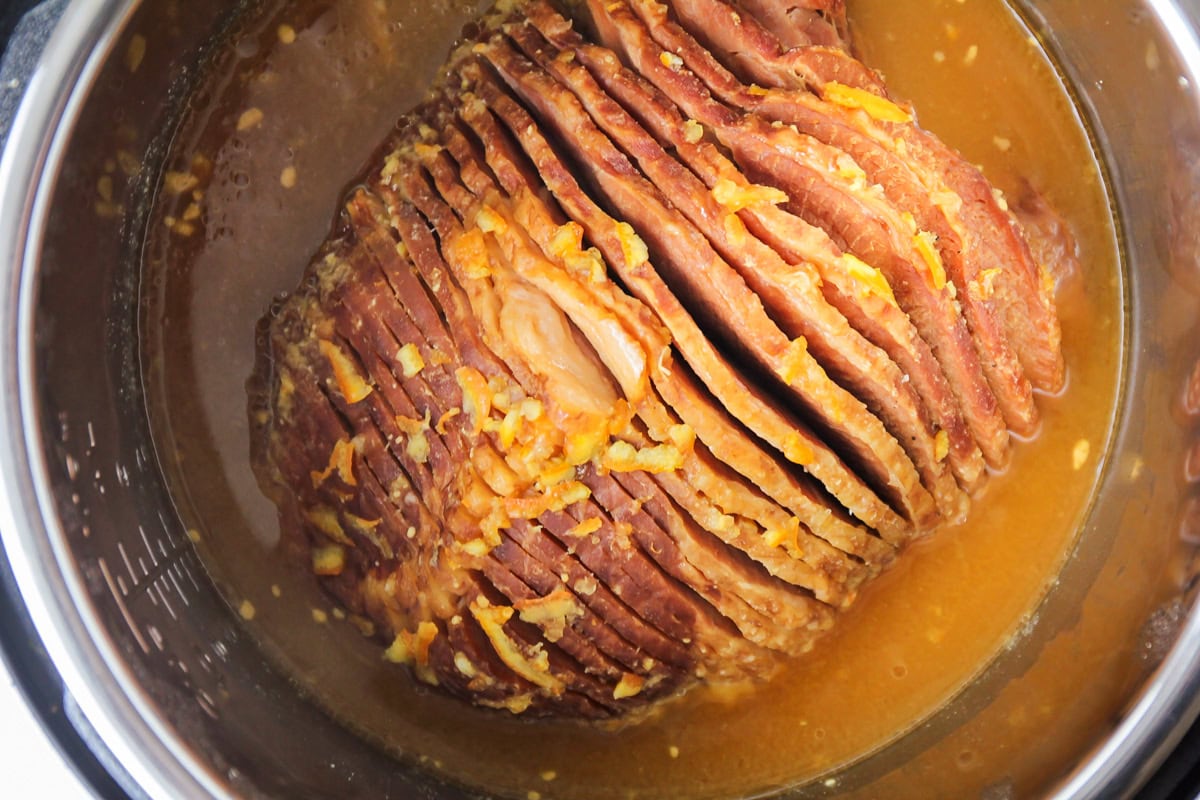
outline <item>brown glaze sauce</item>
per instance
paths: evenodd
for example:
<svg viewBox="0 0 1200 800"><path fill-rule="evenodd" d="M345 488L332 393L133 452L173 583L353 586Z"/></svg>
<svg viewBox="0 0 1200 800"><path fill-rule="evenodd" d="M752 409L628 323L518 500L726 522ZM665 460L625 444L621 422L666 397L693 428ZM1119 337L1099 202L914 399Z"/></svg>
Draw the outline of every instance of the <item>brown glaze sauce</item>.
<svg viewBox="0 0 1200 800"><path fill-rule="evenodd" d="M1085 131L1051 63L1014 14L1001 2L850 0L850 12L864 60L883 71L896 95L914 101L922 123L966 154L1012 197L1026 178L1069 220L1082 246L1083 280L1064 294L1061 309L1070 385L1060 397L1040 398L1044 429L1034 441L1020 445L1008 473L994 477L965 524L913 547L890 572L872 584L828 638L771 684L741 690L696 690L649 719L610 729L524 720L471 708L417 688L318 593L311 579L278 556L276 510L259 492L249 466L244 382L253 367L255 323L278 294L294 287L312 253L328 233L347 179L359 171L400 114L417 101L461 26L475 11L467 0L432 4L375 0L267 3L216 61L178 131L167 168L182 175L159 199L145 251L147 381L158 442L183 514L212 573L270 656L327 710L380 746L500 795L584 798L731 796L817 780L821 793L841 788L827 773L877 750L942 708L1008 646L1053 583L1072 548L1108 449L1122 358L1122 290L1116 240L1104 186ZM993 742L987 751L958 751L947 781L968 796L1006 751ZM1039 710L1031 705L990 736L1014 742L1037 731ZM1117 626L1114 641L1127 641L1144 613ZM1114 688L1128 676L1107 676Z"/></svg>

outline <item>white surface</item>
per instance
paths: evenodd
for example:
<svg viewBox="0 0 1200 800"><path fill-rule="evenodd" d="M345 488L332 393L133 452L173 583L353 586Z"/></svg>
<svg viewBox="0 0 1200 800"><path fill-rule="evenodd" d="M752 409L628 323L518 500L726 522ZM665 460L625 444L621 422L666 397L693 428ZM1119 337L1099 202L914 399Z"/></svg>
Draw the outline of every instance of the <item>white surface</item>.
<svg viewBox="0 0 1200 800"><path fill-rule="evenodd" d="M92 796L59 754L28 707L4 665L0 661L0 775L4 776L4 796L11 798L46 798L54 800L91 800Z"/></svg>

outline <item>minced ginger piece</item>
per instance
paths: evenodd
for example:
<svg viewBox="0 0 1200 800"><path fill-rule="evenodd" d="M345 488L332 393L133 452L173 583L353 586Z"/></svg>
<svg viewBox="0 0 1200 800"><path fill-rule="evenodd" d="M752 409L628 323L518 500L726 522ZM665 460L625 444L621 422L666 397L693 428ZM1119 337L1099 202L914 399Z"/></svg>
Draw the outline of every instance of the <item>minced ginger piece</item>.
<svg viewBox="0 0 1200 800"><path fill-rule="evenodd" d="M807 352L807 340L802 336L793 340L787 348L776 371L778 376L787 384L791 385L803 372L807 362L804 357Z"/></svg>
<svg viewBox="0 0 1200 800"><path fill-rule="evenodd" d="M991 298L995 290L995 282L1001 272L1000 267L981 270L977 278L969 283L968 290L972 298L978 300L987 300Z"/></svg>
<svg viewBox="0 0 1200 800"><path fill-rule="evenodd" d="M949 437L947 431L943 430L939 430L936 434L934 440L934 450L935 460L939 462L943 461L947 456L949 452Z"/></svg>
<svg viewBox="0 0 1200 800"><path fill-rule="evenodd" d="M462 413L461 409L455 408L451 408L441 415L435 424L434 429L440 435L447 435L446 423L458 416Z"/></svg>
<svg viewBox="0 0 1200 800"><path fill-rule="evenodd" d="M312 569L315 574L325 576L333 576L341 574L346 564L346 552L344 546L337 544L332 544L315 548L311 552Z"/></svg>
<svg viewBox="0 0 1200 800"><path fill-rule="evenodd" d="M492 400L492 393L488 388L486 378L477 370L468 366L458 367L454 374L463 394L463 410L471 418L476 436L482 432L484 424L490 415Z"/></svg>
<svg viewBox="0 0 1200 800"><path fill-rule="evenodd" d="M494 546L482 538L476 538L458 545L462 552L476 558L485 558L494 548Z"/></svg>
<svg viewBox="0 0 1200 800"><path fill-rule="evenodd" d="M607 270L603 258L597 249L592 247L583 250L583 228L576 222L570 221L558 227L549 243L549 254L563 262L570 272L586 276L591 283L600 283L606 278Z"/></svg>
<svg viewBox="0 0 1200 800"><path fill-rule="evenodd" d="M171 194L182 194L193 189L199 185L199 178L190 172L167 171L164 176L163 181L164 188Z"/></svg>
<svg viewBox="0 0 1200 800"><path fill-rule="evenodd" d="M840 258L841 263L852 278L862 285L864 293L872 293L887 300L893 306L897 305L893 291L888 281L881 271L865 263L850 253L844 253Z"/></svg>
<svg viewBox="0 0 1200 800"><path fill-rule="evenodd" d="M503 418L499 419L490 418L484 422L483 429L486 433L496 433L501 450L508 452L515 443L525 417L520 406L511 406L506 410ZM496 405L496 397L492 403Z"/></svg>
<svg viewBox="0 0 1200 800"><path fill-rule="evenodd" d="M431 412L427 409L423 419L417 419L399 415L395 417L396 424L407 436L406 454L417 463L427 463L430 449L426 433L430 430Z"/></svg>
<svg viewBox="0 0 1200 800"><path fill-rule="evenodd" d="M660 55L660 61L664 66L673 71L677 71L682 68L684 62L677 54L664 51Z"/></svg>
<svg viewBox="0 0 1200 800"><path fill-rule="evenodd" d="M932 287L937 291L941 291L947 284L946 274L942 260L936 246L937 237L928 231L918 231L913 240L915 246L929 270Z"/></svg>
<svg viewBox="0 0 1200 800"><path fill-rule="evenodd" d="M747 231L744 224L735 212L725 215L723 222L726 238L732 246L739 247L745 244L746 241Z"/></svg>
<svg viewBox="0 0 1200 800"><path fill-rule="evenodd" d="M1072 452L1072 459L1073 469L1077 471L1081 469L1088 460L1090 453L1090 442L1086 439L1081 439L1076 442Z"/></svg>
<svg viewBox="0 0 1200 800"><path fill-rule="evenodd" d="M576 476L576 466L564 461L551 461L542 465L537 474L536 484L539 489L544 491Z"/></svg>
<svg viewBox="0 0 1200 800"><path fill-rule="evenodd" d="M827 82L820 91L826 101L848 108L861 109L876 120L887 122L906 123L912 122L912 115L902 107L884 98L865 90L852 87L836 82Z"/></svg>
<svg viewBox="0 0 1200 800"><path fill-rule="evenodd" d="M836 158L837 175L852 184L853 189L860 192L866 185L868 175L849 153L839 153Z"/></svg>
<svg viewBox="0 0 1200 800"><path fill-rule="evenodd" d="M353 459L356 449L352 440L340 439L334 445L326 468L320 472L315 471L309 472L313 488L317 488L335 472L344 483L349 486L357 486L357 480L353 471Z"/></svg>
<svg viewBox="0 0 1200 800"><path fill-rule="evenodd" d="M575 503L585 501L591 494L590 489L584 484L578 481L568 481L556 485L539 495L525 498L504 498L503 508L510 518L533 519L548 511L558 512Z"/></svg>
<svg viewBox="0 0 1200 800"><path fill-rule="evenodd" d="M336 543L348 546L354 546L353 542L345 532L340 523L337 511L327 506L318 506L304 511L304 516L317 530Z"/></svg>
<svg viewBox="0 0 1200 800"><path fill-rule="evenodd" d="M811 446L803 439L799 433L793 431L788 434L784 443L783 454L790 462L803 466L812 463L816 456L815 452Z"/></svg>
<svg viewBox="0 0 1200 800"><path fill-rule="evenodd" d="M490 206L484 205L477 213L475 219L475 223L478 228L486 233L503 233L508 229L508 225L503 216Z"/></svg>
<svg viewBox="0 0 1200 800"><path fill-rule="evenodd" d="M448 249L452 259L463 264L463 273L470 279L478 280L490 277L492 273L491 263L486 240L483 231L474 226L448 242Z"/></svg>
<svg viewBox="0 0 1200 800"><path fill-rule="evenodd" d="M777 205L789 202L788 194L777 188L755 184L741 185L729 179L723 178L716 182L711 191L713 198L728 211L735 213L744 209L758 206Z"/></svg>
<svg viewBox="0 0 1200 800"><path fill-rule="evenodd" d="M476 668L463 651L455 651L453 658L454 664L461 674L469 679L474 678L478 673Z"/></svg>
<svg viewBox="0 0 1200 800"><path fill-rule="evenodd" d="M614 688L613 693L613 698L618 700L635 696L641 692L646 682L643 677L631 673L625 672L620 680Z"/></svg>
<svg viewBox="0 0 1200 800"><path fill-rule="evenodd" d="M532 648L533 654L528 656L502 627L513 617L514 608L506 606L492 606L483 598L470 604L470 611L484 632L501 661L521 677L553 694L560 694L565 688L561 680L551 674L548 654L539 643Z"/></svg>
<svg viewBox="0 0 1200 800"><path fill-rule="evenodd" d="M573 594L564 588L560 587L544 597L517 601L514 606L521 620L542 629L547 640L553 643L561 639L567 627L585 612Z"/></svg>
<svg viewBox="0 0 1200 800"><path fill-rule="evenodd" d="M404 377L410 379L420 373L425 366L424 360L415 344L411 343L407 343L398 350L397 355L397 361L401 364L402 372Z"/></svg>
<svg viewBox="0 0 1200 800"><path fill-rule="evenodd" d="M339 346L328 340L322 339L317 342L319 350L329 363L339 390L347 402L352 404L360 402L374 391L373 387L360 375L354 362Z"/></svg>
<svg viewBox="0 0 1200 800"><path fill-rule="evenodd" d="M694 445L696 438L695 430L689 425L685 423L681 423L670 426L667 431L667 437L680 451L685 453L691 451Z"/></svg>
<svg viewBox="0 0 1200 800"><path fill-rule="evenodd" d="M259 107L251 107L243 112L239 117L236 124L236 128L240 133L260 125L265 117L264 113Z"/></svg>
<svg viewBox="0 0 1200 800"><path fill-rule="evenodd" d="M429 620L419 623L415 632L401 631L396 635L392 643L384 652L383 657L390 662L412 666L417 677L427 683L437 685L438 681L432 669L429 668L429 649L439 633L437 625Z"/></svg>
<svg viewBox="0 0 1200 800"><path fill-rule="evenodd" d="M594 517L590 517L580 522L565 532L568 537L580 538L584 538L599 530L602 526L601 519Z"/></svg>
<svg viewBox="0 0 1200 800"><path fill-rule="evenodd" d="M617 472L643 471L653 473L673 472L681 468L683 463L683 455L675 445L665 444L637 449L627 442L617 441L612 443L600 458L600 464L603 468Z"/></svg>
<svg viewBox="0 0 1200 800"><path fill-rule="evenodd" d="M794 516L781 526L766 530L763 535L764 542L770 547L782 547L790 552L798 550L798 542L800 531L800 520Z"/></svg>
<svg viewBox="0 0 1200 800"><path fill-rule="evenodd" d="M580 224L572 220L557 227L549 245L549 254L561 259L571 252L582 249L582 243L584 232Z"/></svg>
<svg viewBox="0 0 1200 800"><path fill-rule="evenodd" d="M649 260L648 248L645 243L637 234L631 225L625 222L621 222L617 224L618 237L627 266L633 268L645 263Z"/></svg>
<svg viewBox="0 0 1200 800"><path fill-rule="evenodd" d="M564 445L564 457L567 463L573 466L585 464L602 452L610 437L608 426L602 420L592 419L590 425L581 425L567 435Z"/></svg>

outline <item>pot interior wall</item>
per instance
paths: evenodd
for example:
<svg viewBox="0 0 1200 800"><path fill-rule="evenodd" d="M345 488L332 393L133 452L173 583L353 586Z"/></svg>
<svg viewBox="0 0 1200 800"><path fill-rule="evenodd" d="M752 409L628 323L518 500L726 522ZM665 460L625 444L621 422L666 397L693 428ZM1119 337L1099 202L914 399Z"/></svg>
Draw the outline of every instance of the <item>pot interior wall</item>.
<svg viewBox="0 0 1200 800"><path fill-rule="evenodd" d="M278 671L202 564L206 531L195 542L178 511L190 502L165 478L153 440L144 387L140 302L155 287L139 285L145 227L165 156L185 98L239 13L207 3L146 3L134 14L89 96L59 177L47 226L34 329L41 433L69 564L62 565L104 622L93 633L114 643L122 658L115 675L94 677L136 697L164 728L182 760L234 795L279 797L459 797L462 791L434 784L418 767L400 766L307 700L296 685ZM924 796L932 779L954 796L1041 790L1077 762L1136 693L1190 611L1192 545L1200 539L1198 429L1200 390L1196 201L1200 123L1193 89L1159 19L1126 3L1053 0L1028 6L1028 15L1057 55L1091 119L1114 188L1127 260L1129 354L1121 417L1102 487L1074 556L1026 635L950 707L894 746L805 794L857 793L866 796ZM982 775L960 755L989 747L991 732L1030 706L1066 668L1093 676L1080 684L1079 702L1047 709L1038 748L1013 752L996 774ZM1085 665L1073 659L1114 624L1132 631L1124 645ZM264 217L263 247L310 252L325 234L324 221L312 230L313 241L277 243L269 234L272 211ZM245 468L228 502L244 506L256 492ZM332 219L333 199L312 202L314 220ZM212 313L221 313L238 298L213 298ZM241 391L242 374L229 375L229 391ZM326 166L337 174L354 174L353 164ZM454 34L447 15L441 36ZM297 581L284 590L305 592Z"/></svg>
<svg viewBox="0 0 1200 800"><path fill-rule="evenodd" d="M152 192L183 101L227 26L243 12L213 3L144 3L133 17L91 91L63 163L47 224L34 327L41 434L69 564L62 565L103 621L92 634L111 643L120 655L112 675L93 675L101 690L130 695L166 728L169 746L216 790L245 797L465 797L463 792L444 786L374 750L306 701L288 679L272 668L206 572L180 519L154 450L143 389L138 330L141 239Z"/></svg>

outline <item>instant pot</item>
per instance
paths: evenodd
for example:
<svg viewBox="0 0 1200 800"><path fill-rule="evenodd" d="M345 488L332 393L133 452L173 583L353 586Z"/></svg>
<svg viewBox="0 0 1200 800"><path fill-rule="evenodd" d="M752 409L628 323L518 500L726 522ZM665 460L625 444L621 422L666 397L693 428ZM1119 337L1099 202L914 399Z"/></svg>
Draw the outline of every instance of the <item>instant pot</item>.
<svg viewBox="0 0 1200 800"><path fill-rule="evenodd" d="M0 11L0 39L6 43L0 74L0 376L0 636L6 660L48 732L98 795L107 797L458 798L475 796L370 746L312 702L267 659L206 571L177 512L150 433L139 362L139 244L170 128L210 48L248 3L159 0L9 1ZM988 800L1016 797L1034 781L1038 794L1063 798L1194 797L1200 794L1200 727L1191 727L1200 711L1200 609L1195 608L1200 517L1200 0L1018 0L1014 5L1060 66L1088 123L1107 173L1122 243L1127 292L1126 364L1113 446L1075 554L1019 639L947 707L886 748L794 795L871 797L906 786L906 796L963 796L939 782L938 766L966 729L985 729L1008 701L1072 654L1062 643L1101 627L1113 608L1139 608L1143 581L1170 581L1174 596L1140 613L1139 624L1113 658L1138 678L1087 714L1049 713L1045 742L1027 742L1030 753L1055 751L1036 775L990 775L975 793ZM119 152L134 156L136 168L116 170L99 214L95 166ZM169 31L172 48L138 48L136 31ZM1173 555L1153 576L1142 555L1169 542ZM1060 734L1083 744L1066 753L1049 745Z"/></svg>

